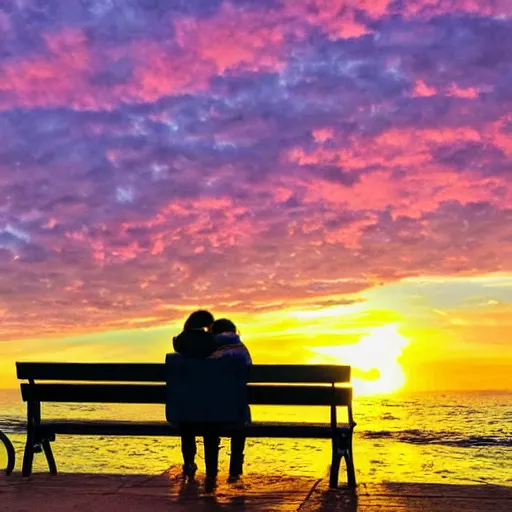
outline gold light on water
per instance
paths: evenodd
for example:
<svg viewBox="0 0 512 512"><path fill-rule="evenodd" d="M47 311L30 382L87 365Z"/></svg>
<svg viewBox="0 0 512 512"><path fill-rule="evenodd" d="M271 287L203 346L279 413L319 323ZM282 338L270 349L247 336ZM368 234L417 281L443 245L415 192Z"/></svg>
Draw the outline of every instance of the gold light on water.
<svg viewBox="0 0 512 512"><path fill-rule="evenodd" d="M404 371L399 361L403 349L409 344L409 340L398 332L398 324L391 324L369 329L369 333L361 338L358 343L348 345L315 347L309 349L321 357L315 357L313 362L333 362L350 365L355 369L365 372L374 372L377 377L375 379L354 377L352 380L355 391L360 395L396 392L404 386L406 379Z"/></svg>

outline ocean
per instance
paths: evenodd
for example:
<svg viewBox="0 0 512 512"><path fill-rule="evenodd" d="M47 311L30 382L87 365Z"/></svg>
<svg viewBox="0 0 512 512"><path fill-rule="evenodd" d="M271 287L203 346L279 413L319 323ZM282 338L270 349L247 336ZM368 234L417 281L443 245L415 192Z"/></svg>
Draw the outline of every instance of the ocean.
<svg viewBox="0 0 512 512"><path fill-rule="evenodd" d="M512 392L487 392L470 392L401 393L384 397L361 397L354 400L354 413L357 424L354 441L354 456L358 481L367 483L404 482L512 485ZM143 474L157 474L182 461L178 438L58 436L53 446L59 470L65 472ZM327 474L330 461L330 442L321 440L249 439L247 443L245 471L247 475L261 473L277 476L281 474L322 477ZM164 419L164 406L114 405L95 404L83 405L43 404L43 418L69 418L155 420ZM12 440L17 452L17 471L21 466L24 442L25 407L17 390L0 391L0 427ZM328 421L328 408L272 407L252 407L253 419L273 421ZM228 443L223 439L220 460L220 471L227 471ZM36 454L34 471L46 471L44 455ZM200 444L198 462L202 469L202 448ZM341 471L340 482L346 477ZM340 419L344 417L340 407Z"/></svg>

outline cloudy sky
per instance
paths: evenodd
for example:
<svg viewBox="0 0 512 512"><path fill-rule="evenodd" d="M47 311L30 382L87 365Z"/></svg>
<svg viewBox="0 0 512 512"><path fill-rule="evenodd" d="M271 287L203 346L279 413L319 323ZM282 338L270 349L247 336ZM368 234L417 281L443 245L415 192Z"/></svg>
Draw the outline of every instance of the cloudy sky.
<svg viewBox="0 0 512 512"><path fill-rule="evenodd" d="M14 359L158 360L186 315L198 305L231 316L243 326L256 361L309 362L319 347L353 344L373 329L391 325L409 341L401 354L411 387L512 387L507 368L512 359L512 2L504 0L47 0L5 0L0 3L0 354L0 384L13 385ZM474 385L475 373L485 375Z"/></svg>

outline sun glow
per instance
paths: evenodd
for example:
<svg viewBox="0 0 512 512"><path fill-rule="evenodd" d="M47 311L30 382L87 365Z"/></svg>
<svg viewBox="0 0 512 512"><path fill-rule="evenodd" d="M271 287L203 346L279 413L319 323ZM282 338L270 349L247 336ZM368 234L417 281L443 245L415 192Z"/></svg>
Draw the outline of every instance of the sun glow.
<svg viewBox="0 0 512 512"><path fill-rule="evenodd" d="M352 382L355 390L358 395L389 393L400 390L404 385L406 380L405 374L399 360L403 350L411 341L399 333L397 323L373 328L355 344L337 346L311 347L309 349L319 355L311 362L318 363L340 363L352 365L354 376Z"/></svg>

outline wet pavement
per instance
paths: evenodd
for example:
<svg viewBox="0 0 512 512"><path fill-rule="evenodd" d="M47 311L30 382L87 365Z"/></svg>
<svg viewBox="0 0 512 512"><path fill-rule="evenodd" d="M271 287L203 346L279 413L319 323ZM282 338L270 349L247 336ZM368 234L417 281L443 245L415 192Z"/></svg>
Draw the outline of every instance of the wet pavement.
<svg viewBox="0 0 512 512"><path fill-rule="evenodd" d="M214 491L206 489L200 474L195 482L187 482L182 479L178 467L174 467L159 476L135 475L111 475L61 474L54 476L43 474L35 474L29 478L22 478L19 473L8 476L0 475L0 511L11 512L117 511L122 512L157 511L178 512L184 511L211 512L215 511L308 512L344 511L351 512L463 512L512 511L512 487L393 483L377 485L360 484L355 492L343 486L333 491L328 489L326 479L315 479L304 477L287 477L267 475L249 475L233 485L220 478Z"/></svg>

